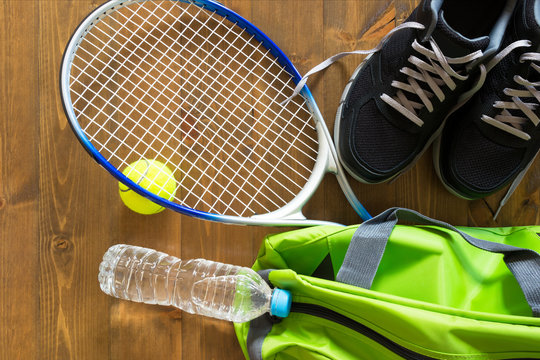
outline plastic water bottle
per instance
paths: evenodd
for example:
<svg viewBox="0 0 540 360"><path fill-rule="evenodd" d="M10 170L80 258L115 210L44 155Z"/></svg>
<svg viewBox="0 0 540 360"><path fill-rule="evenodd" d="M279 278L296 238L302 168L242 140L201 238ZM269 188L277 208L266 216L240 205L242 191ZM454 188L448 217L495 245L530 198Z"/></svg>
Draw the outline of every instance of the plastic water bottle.
<svg viewBox="0 0 540 360"><path fill-rule="evenodd" d="M291 295L287 290L273 289L252 269L200 259L183 261L175 257L151 249L120 244L111 247L104 255L99 268L99 280L101 288L106 294L122 299L151 304L172 305L184 311L236 322L246 322L267 312L278 317L286 317L289 313L291 302Z"/></svg>

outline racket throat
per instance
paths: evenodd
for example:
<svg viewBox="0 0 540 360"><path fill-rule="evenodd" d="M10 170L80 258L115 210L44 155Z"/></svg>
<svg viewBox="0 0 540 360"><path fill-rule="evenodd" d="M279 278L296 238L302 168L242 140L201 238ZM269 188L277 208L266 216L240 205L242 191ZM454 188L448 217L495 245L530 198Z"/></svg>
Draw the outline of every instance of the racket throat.
<svg viewBox="0 0 540 360"><path fill-rule="evenodd" d="M251 216L252 219L259 220L267 220L276 219L288 221L288 220L299 221L304 221L307 219L304 215L301 210L293 213L289 213L285 207L266 214L256 215Z"/></svg>

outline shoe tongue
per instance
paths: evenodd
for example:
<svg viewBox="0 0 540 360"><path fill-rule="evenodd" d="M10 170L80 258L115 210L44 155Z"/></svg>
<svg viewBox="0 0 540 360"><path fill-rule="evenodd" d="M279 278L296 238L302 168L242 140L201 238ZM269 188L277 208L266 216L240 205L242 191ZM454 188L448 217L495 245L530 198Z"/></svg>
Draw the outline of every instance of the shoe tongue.
<svg viewBox="0 0 540 360"><path fill-rule="evenodd" d="M443 10L439 14L437 23L435 29L432 34L432 37L445 55L452 58L465 56L479 50L485 50L489 44L489 37L485 36L473 39L469 39L455 30L449 25L444 17Z"/></svg>

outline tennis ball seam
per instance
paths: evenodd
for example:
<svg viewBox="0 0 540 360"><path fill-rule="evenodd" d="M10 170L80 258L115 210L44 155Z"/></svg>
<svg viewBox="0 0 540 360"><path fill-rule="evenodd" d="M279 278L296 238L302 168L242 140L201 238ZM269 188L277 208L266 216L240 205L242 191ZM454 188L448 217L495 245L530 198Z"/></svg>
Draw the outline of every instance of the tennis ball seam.
<svg viewBox="0 0 540 360"><path fill-rule="evenodd" d="M163 163L158 160L148 159L141 159L128 165L124 170L123 175L134 182L140 187L159 197L169 200L175 199L175 194L178 188L178 184L172 171ZM148 215L158 213L166 208L157 202L139 194L128 186L119 181L119 190L121 199L128 208L137 213ZM137 173L139 176L135 181L134 177Z"/></svg>
<svg viewBox="0 0 540 360"><path fill-rule="evenodd" d="M142 159L145 163L146 164L146 168L143 174L141 175L140 176L137 182L135 182L136 184L140 186L140 184L144 178L148 175L150 168L150 164L148 160L146 159ZM120 189L120 191L124 192L128 192L133 190L127 186L126 185L126 189ZM129 178L129 173L127 177Z"/></svg>

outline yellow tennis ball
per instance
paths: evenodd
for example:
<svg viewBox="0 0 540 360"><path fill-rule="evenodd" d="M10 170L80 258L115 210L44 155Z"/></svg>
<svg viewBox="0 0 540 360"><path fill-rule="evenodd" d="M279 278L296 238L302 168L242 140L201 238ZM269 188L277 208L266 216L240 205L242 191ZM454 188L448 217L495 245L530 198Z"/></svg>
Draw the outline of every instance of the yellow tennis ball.
<svg viewBox="0 0 540 360"><path fill-rule="evenodd" d="M143 159L132 163L123 170L123 174L138 185L158 196L171 201L175 196L177 183L171 170L164 164L156 160ZM123 183L119 182L119 194L124 204L130 209L138 213L148 215L158 213L165 209L160 204L155 203L131 190Z"/></svg>

